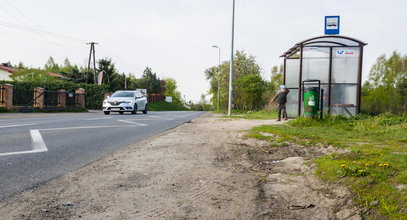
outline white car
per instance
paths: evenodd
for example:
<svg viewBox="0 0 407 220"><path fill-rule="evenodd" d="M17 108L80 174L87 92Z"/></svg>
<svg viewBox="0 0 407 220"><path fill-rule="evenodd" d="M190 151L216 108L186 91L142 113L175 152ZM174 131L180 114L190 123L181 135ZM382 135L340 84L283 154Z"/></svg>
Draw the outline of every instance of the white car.
<svg viewBox="0 0 407 220"><path fill-rule="evenodd" d="M109 95L103 102L103 111L107 116L111 112L119 112L121 115L125 112L130 112L133 114L137 114L137 111L141 111L145 114L147 114L147 108L148 106L146 94L141 90L132 90L130 91L117 91L112 94L110 98Z"/></svg>

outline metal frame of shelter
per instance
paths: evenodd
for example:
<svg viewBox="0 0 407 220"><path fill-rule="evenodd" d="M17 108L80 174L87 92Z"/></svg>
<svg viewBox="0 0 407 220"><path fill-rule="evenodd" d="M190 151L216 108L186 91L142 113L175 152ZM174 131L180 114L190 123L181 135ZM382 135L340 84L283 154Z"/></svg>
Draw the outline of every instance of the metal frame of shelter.
<svg viewBox="0 0 407 220"><path fill-rule="evenodd" d="M302 82L306 80L324 78L321 81L327 92L324 96L326 107L323 108L328 110L331 115L331 108L341 108L342 111L350 115L360 113L360 107L362 71L363 55L363 47L367 45L365 42L349 37L337 35L326 35L308 39L298 43L279 57L284 57L284 84L290 89L295 90L295 94L291 94L291 96L296 96L298 91L298 104L296 103L297 97L291 97L295 100L291 104L287 102L287 108L291 108L291 115L295 114L297 106L298 117L301 115L302 105ZM331 101L342 94L353 97L348 98L354 104L347 104L346 101ZM356 97L353 96L355 88L356 85ZM341 114L338 110L332 114ZM332 96L334 86L334 99ZM298 76L298 87L296 81ZM313 76L315 78L305 78ZM350 112L347 108L352 108ZM342 99L346 100L346 97Z"/></svg>

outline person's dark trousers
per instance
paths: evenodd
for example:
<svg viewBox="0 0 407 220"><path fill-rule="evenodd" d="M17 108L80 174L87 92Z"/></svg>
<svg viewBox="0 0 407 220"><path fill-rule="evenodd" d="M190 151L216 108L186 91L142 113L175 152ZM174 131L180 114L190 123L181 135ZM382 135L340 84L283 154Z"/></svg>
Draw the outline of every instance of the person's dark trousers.
<svg viewBox="0 0 407 220"><path fill-rule="evenodd" d="M285 103L279 103L278 108L278 120L281 120L281 112L283 112L283 117L286 121L288 119L286 110L286 106Z"/></svg>

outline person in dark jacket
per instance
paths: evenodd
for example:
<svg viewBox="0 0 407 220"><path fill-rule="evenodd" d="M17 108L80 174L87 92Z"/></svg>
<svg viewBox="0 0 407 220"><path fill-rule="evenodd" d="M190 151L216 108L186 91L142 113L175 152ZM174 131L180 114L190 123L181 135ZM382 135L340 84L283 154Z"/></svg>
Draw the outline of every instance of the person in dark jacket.
<svg viewBox="0 0 407 220"><path fill-rule="evenodd" d="M281 121L281 112L283 112L283 118L286 120L288 120L286 109L287 96L290 91L287 89L285 85L281 85L280 87L280 91L274 96L270 103L270 104L275 101L277 100L278 106L278 117L277 121Z"/></svg>

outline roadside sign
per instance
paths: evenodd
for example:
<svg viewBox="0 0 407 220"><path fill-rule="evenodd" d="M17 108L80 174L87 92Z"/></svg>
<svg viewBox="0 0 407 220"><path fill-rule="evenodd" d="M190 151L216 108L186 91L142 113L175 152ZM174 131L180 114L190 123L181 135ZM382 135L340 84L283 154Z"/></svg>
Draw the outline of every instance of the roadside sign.
<svg viewBox="0 0 407 220"><path fill-rule="evenodd" d="M330 35L339 34L340 32L340 16L325 16L325 33L326 35Z"/></svg>

